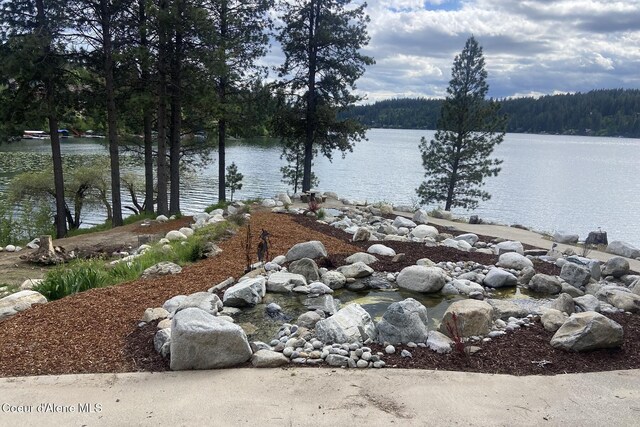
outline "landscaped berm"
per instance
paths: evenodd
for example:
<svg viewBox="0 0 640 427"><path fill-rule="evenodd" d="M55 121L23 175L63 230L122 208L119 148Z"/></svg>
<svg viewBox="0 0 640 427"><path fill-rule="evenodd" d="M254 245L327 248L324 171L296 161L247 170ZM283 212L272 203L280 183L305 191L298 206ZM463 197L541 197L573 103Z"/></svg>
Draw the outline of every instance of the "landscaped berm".
<svg viewBox="0 0 640 427"><path fill-rule="evenodd" d="M71 280L59 266L35 289L57 300L47 301L33 291L24 290L0 299L0 376L208 369L239 366L271 367L288 366L364 368L406 368L452 370L521 375L584 372L640 368L640 280L625 258L616 257L604 262L566 252L551 251L458 230L434 224L424 211L398 216L389 205L359 206L334 201L333 208L318 211L290 208L286 195L252 205L249 215L241 203L220 211L167 221L163 218L128 228L131 237L155 235L159 241L134 248L124 255L81 265L104 286L62 297L53 277L62 282ZM187 252L195 262L177 266L177 252ZM159 261L143 272L140 259ZM119 284L113 277L140 278ZM63 285L83 289L83 282ZM109 232L100 235L113 246Z"/></svg>

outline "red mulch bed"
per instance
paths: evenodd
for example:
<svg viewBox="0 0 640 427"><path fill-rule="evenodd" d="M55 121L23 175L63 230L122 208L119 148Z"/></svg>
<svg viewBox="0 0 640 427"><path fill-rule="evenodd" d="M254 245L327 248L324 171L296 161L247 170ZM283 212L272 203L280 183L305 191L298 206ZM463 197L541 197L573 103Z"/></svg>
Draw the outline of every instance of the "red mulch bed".
<svg viewBox="0 0 640 427"><path fill-rule="evenodd" d="M81 373L159 371L168 370L168 363L153 350L154 322L143 327L137 327L145 308L161 306L169 297L205 290L230 276L239 277L244 269L244 243L247 229L243 228L234 236L219 244L225 251L216 257L185 268L182 274L153 280L140 280L108 288L92 290L30 309L0 323L0 377ZM550 374L640 368L640 316L615 315L611 317L624 326L625 342L621 349L579 353L571 353L553 349L549 343L551 335L538 324L478 346L483 350L468 358L460 355L439 355L429 350L420 348L410 349L414 358L405 359L396 354L383 357L389 367L453 370L521 375L530 374ZM297 217L259 212L252 215L251 223L254 246L258 241L258 234L263 227L271 233L271 256L285 253L295 243L311 240L321 240L332 256L325 263L339 262L340 257L362 250L367 244L353 244L345 232ZM435 261L458 261L469 255L471 260L489 264L485 258L473 258L483 254L467 254L459 251L447 252L440 248L415 247L396 242L386 242L392 247L403 250L407 257L401 265L411 264L411 260L428 257ZM549 360L553 362L542 369L531 361ZM161 226L176 229L175 223ZM378 268L389 265L384 261Z"/></svg>

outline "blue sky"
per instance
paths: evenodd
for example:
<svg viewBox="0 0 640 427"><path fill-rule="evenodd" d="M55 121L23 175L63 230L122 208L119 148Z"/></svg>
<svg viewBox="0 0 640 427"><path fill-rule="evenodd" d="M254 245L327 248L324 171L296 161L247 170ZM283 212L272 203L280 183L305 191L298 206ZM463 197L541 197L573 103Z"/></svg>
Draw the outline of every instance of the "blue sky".
<svg viewBox="0 0 640 427"><path fill-rule="evenodd" d="M553 94L607 88L640 88L640 0L368 0L367 12L371 18L369 29L371 41L365 52L376 59L376 65L370 67L358 84L359 91L367 96L369 102L394 97L443 97L450 77L451 66L455 55L460 52L466 39L473 33L483 47L489 78L490 96L499 97ZM273 50L270 60L279 55Z"/></svg>

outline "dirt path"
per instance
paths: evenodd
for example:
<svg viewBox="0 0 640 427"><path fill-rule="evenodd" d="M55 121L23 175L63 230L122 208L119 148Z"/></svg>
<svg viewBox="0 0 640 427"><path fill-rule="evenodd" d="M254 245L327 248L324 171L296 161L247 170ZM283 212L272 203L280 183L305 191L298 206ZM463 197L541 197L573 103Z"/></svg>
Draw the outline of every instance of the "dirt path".
<svg viewBox="0 0 640 427"><path fill-rule="evenodd" d="M73 250L82 257L95 256L102 254L110 255L114 252L129 251L136 248L150 236L157 238L162 237L167 231L180 228L186 225L191 221L191 216L164 223L151 222L149 226L143 226L143 220L135 223L101 232L90 233L61 239L57 239L53 241L54 246L63 247L67 253ZM25 248L18 253L0 252L0 284L17 285L28 279L41 279L50 267L43 267L25 261L20 258L35 250Z"/></svg>

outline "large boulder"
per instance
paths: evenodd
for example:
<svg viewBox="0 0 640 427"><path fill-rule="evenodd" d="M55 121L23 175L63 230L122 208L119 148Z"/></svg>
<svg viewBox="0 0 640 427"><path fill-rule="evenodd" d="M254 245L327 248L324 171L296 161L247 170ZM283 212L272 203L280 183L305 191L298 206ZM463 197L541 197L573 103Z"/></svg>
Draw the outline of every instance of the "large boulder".
<svg viewBox="0 0 640 427"><path fill-rule="evenodd" d="M628 243L620 241L613 241L606 247L606 252L617 255L629 258L640 258L640 250L634 246Z"/></svg>
<svg viewBox="0 0 640 427"><path fill-rule="evenodd" d="M469 295L475 292L480 294L484 294L484 288L479 284L475 282L465 279L455 279L445 284L441 291L442 295Z"/></svg>
<svg viewBox="0 0 640 427"><path fill-rule="evenodd" d="M575 311L575 304L572 296L566 293L562 293L555 299L546 305L547 308L553 309L569 314L573 314Z"/></svg>
<svg viewBox="0 0 640 427"><path fill-rule="evenodd" d="M411 231L411 235L416 238L423 239L428 237L435 238L439 233L435 227L427 225L422 224L417 226Z"/></svg>
<svg viewBox="0 0 640 427"><path fill-rule="evenodd" d="M574 287L578 288L587 284L591 278L591 274L589 268L570 262L568 262L563 265L561 270L560 277L561 278Z"/></svg>
<svg viewBox="0 0 640 427"><path fill-rule="evenodd" d="M531 260L520 254L515 252L508 252L499 256L499 260L497 265L504 268L518 270L522 270L528 267L533 268L533 263Z"/></svg>
<svg viewBox="0 0 640 427"><path fill-rule="evenodd" d="M182 267L172 262L166 261L156 264L144 270L140 278L146 279L159 277L167 275L178 274L182 272Z"/></svg>
<svg viewBox="0 0 640 427"><path fill-rule="evenodd" d="M337 271L328 271L322 275L321 278L322 283L323 283L333 290L342 288L346 283L346 277L341 273Z"/></svg>
<svg viewBox="0 0 640 427"><path fill-rule="evenodd" d="M354 254L353 254L346 258L345 257L345 262L351 264L358 262L362 262L368 265L377 262L378 260L376 257L370 254L362 252L358 252Z"/></svg>
<svg viewBox="0 0 640 427"><path fill-rule="evenodd" d="M494 247L495 253L498 255L509 252L515 252L524 255L524 249L522 243L517 241L507 241L498 243Z"/></svg>
<svg viewBox="0 0 640 427"><path fill-rule="evenodd" d="M406 218L401 216L397 216L393 222L392 225L397 228L404 227L409 228L413 228L417 226L418 225L414 222Z"/></svg>
<svg viewBox="0 0 640 427"><path fill-rule="evenodd" d="M466 242L470 245L472 246L476 244L478 242L479 238L476 234L470 233L464 233L453 238L456 240L464 241Z"/></svg>
<svg viewBox="0 0 640 427"><path fill-rule="evenodd" d="M406 344L410 342L426 342L428 330L427 329L428 320L426 307L411 297L402 301L391 303L383 315L382 320L377 324L378 340L381 343L387 342L393 344Z"/></svg>
<svg viewBox="0 0 640 427"><path fill-rule="evenodd" d="M332 316L326 319L317 322L315 327L317 336L319 340L326 344L331 343L350 343L363 342L370 338L375 340L376 336L376 328L369 314L358 304L354 303L345 307Z"/></svg>
<svg viewBox="0 0 640 427"><path fill-rule="evenodd" d="M541 322L545 330L551 332L555 332L565 323L569 316L565 313L555 309L545 309L541 317Z"/></svg>
<svg viewBox="0 0 640 427"><path fill-rule="evenodd" d="M575 308L582 312L586 312L590 311L599 312L601 307L600 302L595 296L589 294L582 296L573 298L574 304L575 304Z"/></svg>
<svg viewBox="0 0 640 427"><path fill-rule="evenodd" d="M318 322L324 318L316 311L307 311L299 316L296 323L298 326L303 327L309 329L313 329Z"/></svg>
<svg viewBox="0 0 640 427"><path fill-rule="evenodd" d="M266 289L268 292L281 293L287 293L292 291L296 286L304 286L308 283L303 275L279 271L271 274L268 279L266 285Z"/></svg>
<svg viewBox="0 0 640 427"><path fill-rule="evenodd" d="M537 274L532 277L527 286L531 291L540 293L557 294L562 291L562 285L559 279L555 276L548 275L544 274Z"/></svg>
<svg viewBox="0 0 640 427"><path fill-rule="evenodd" d="M170 366L172 370L210 369L231 367L245 362L250 359L252 352L245 333L241 327L226 320L220 319L197 308L188 308L177 313L172 320L170 353L171 357Z"/></svg>
<svg viewBox="0 0 640 427"><path fill-rule="evenodd" d="M573 351L586 351L607 348L613 348L620 347L623 343L623 329L621 325L598 313L592 312L585 312L571 315L567 321L560 327L551 339L551 345L556 348Z"/></svg>
<svg viewBox="0 0 640 427"><path fill-rule="evenodd" d="M414 212L414 214L412 218L413 222L414 222L418 224L427 224L429 219L427 214L424 210L420 209L419 209Z"/></svg>
<svg viewBox="0 0 640 427"><path fill-rule="evenodd" d="M295 261L290 264L288 269L290 273L298 274L304 276L307 282L311 282L318 281L320 278L318 267L314 260L309 258L302 258L302 259Z"/></svg>
<svg viewBox="0 0 640 427"><path fill-rule="evenodd" d="M446 282L446 274L443 269L436 267L428 267L415 265L411 266L405 267L396 278L397 285L401 288L419 292L430 293L434 293L440 291L444 286Z"/></svg>
<svg viewBox="0 0 640 427"><path fill-rule="evenodd" d="M374 270L366 264L362 262L356 262L356 263L339 267L338 272L342 273L347 279L352 278L361 278L369 276L373 274Z"/></svg>
<svg viewBox="0 0 640 427"><path fill-rule="evenodd" d="M571 234L562 232L556 232L553 236L553 241L559 243L564 244L568 244L573 245L577 244L579 239L579 235L575 234Z"/></svg>
<svg viewBox="0 0 640 427"><path fill-rule="evenodd" d="M602 275L607 276L612 276L616 278L619 278L629 273L630 268L629 263L625 258L619 257L613 257L607 261L602 269Z"/></svg>
<svg viewBox="0 0 640 427"><path fill-rule="evenodd" d="M0 321L32 307L31 305L47 303L47 299L40 293L32 290L23 290L0 299Z"/></svg>
<svg viewBox="0 0 640 427"><path fill-rule="evenodd" d="M281 353L265 349L259 350L251 356L251 361L252 365L256 368L274 368L284 366L290 363L289 359Z"/></svg>
<svg viewBox="0 0 640 427"><path fill-rule="evenodd" d="M367 241L370 239L371 235L371 231L368 229L363 227L359 227L354 234L352 240L355 242L360 242Z"/></svg>
<svg viewBox="0 0 640 427"><path fill-rule="evenodd" d="M441 242L442 246L449 247L462 251L469 252L472 246L467 242L463 240L458 240L450 238L448 238Z"/></svg>
<svg viewBox="0 0 640 427"><path fill-rule="evenodd" d="M182 233L181 232L176 230L173 230L168 232L165 236L166 239L170 241L187 240L187 236Z"/></svg>
<svg viewBox="0 0 640 427"><path fill-rule="evenodd" d="M298 260L304 258L317 259L315 258L325 257L328 255L326 250L322 242L318 241L309 241L307 242L299 243L295 245L287 252L286 257L286 261L290 262Z"/></svg>
<svg viewBox="0 0 640 427"><path fill-rule="evenodd" d="M181 300L178 306L174 311L174 313L191 307L198 308L212 315L215 315L223 309L223 303L218 296L218 295L207 292L199 292L187 296L187 297Z"/></svg>
<svg viewBox="0 0 640 427"><path fill-rule="evenodd" d="M441 324L439 330L446 335L453 338L450 328L454 331L457 325L457 330L461 337L481 336L490 333L493 316L493 307L486 302L469 299L465 300L456 301L448 307L445 313ZM454 323L454 313L456 320Z"/></svg>
<svg viewBox="0 0 640 427"><path fill-rule="evenodd" d="M521 318L525 317L529 314L528 310L521 306L513 302L507 300L493 299L489 299L485 301L490 304L494 310L494 317L497 319L507 320L511 317L517 318Z"/></svg>
<svg viewBox="0 0 640 427"><path fill-rule="evenodd" d="M240 308L254 306L261 302L266 293L265 277L260 276L255 278L244 280L228 288L223 295L223 302L224 306L235 307Z"/></svg>
<svg viewBox="0 0 640 427"><path fill-rule="evenodd" d="M506 271L499 268L491 268L485 277L483 283L486 286L493 288L513 287L517 285L517 280L516 276Z"/></svg>
<svg viewBox="0 0 640 427"><path fill-rule="evenodd" d="M340 301L336 301L330 294L323 294L325 295L313 296L307 297L303 302L303 304L307 309L312 311L315 310L326 313L328 315L334 315L337 311L337 304Z"/></svg>
<svg viewBox="0 0 640 427"><path fill-rule="evenodd" d="M617 308L625 311L626 312L636 313L640 313L640 296L634 293L617 290L611 290L606 293L607 302Z"/></svg>
<svg viewBox="0 0 640 427"><path fill-rule="evenodd" d="M367 252L370 254L386 256L390 256L392 257L396 255L396 253L393 249L381 244L374 244L367 249Z"/></svg>

